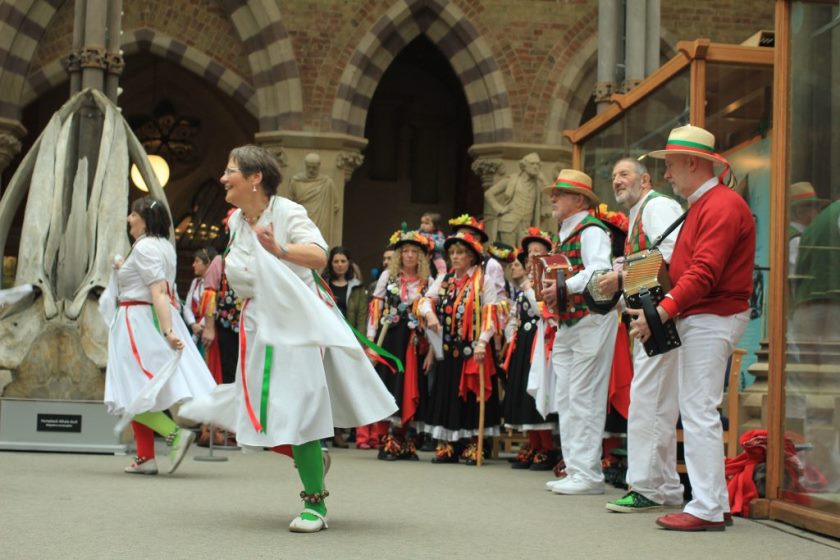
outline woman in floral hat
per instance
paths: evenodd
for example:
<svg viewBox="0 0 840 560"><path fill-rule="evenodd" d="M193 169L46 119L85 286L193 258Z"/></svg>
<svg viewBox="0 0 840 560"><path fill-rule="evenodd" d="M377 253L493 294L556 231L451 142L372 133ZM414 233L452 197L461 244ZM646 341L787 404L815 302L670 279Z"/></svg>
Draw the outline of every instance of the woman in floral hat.
<svg viewBox="0 0 840 560"><path fill-rule="evenodd" d="M503 406L503 415L506 427L524 432L528 435L528 445L522 448L511 466L515 469L551 470L558 458L554 447L552 429L558 420L555 413L545 418L537 411L535 399L526 391L531 367L534 344L545 344L536 338L540 312L526 268L529 259L549 253L554 247L550 234L535 227L527 229L528 236L523 237L517 259L511 270L512 278L518 285L511 310L511 320L506 326L506 338L509 342L503 367L507 373L506 391Z"/></svg>
<svg viewBox="0 0 840 560"><path fill-rule="evenodd" d="M420 303L419 310L426 321L427 328L442 336L443 359L437 365L430 397L430 408L422 429L439 441L435 454L434 463L456 463L460 460L453 445L462 440L469 440L478 435L480 398L485 399L485 436L499 435L500 411L494 377L496 370L493 355L492 337L498 329L497 291L492 283L487 280L483 264L483 252L481 242L470 232L461 230L447 239L445 243L451 262L450 272L437 278ZM477 464L477 447L471 442L460 456L469 464ZM479 373L484 373L484 394L480 395ZM431 352L426 358L424 369L428 370L432 366Z"/></svg>
<svg viewBox="0 0 840 560"><path fill-rule="evenodd" d="M419 367L429 347L421 329L417 308L419 301L430 281L429 253L434 249L433 243L418 231L398 231L391 236L390 243L395 252L385 273L380 276L370 303L367 336L404 363L404 372L399 370L370 351L371 359L377 362L376 369L384 383L394 397L400 409L376 428L376 432L385 435L378 456L379 460L418 460L414 442L406 438L406 430L410 423L423 420L418 417L421 401L425 397L426 377L419 375ZM390 423L390 432L386 435Z"/></svg>

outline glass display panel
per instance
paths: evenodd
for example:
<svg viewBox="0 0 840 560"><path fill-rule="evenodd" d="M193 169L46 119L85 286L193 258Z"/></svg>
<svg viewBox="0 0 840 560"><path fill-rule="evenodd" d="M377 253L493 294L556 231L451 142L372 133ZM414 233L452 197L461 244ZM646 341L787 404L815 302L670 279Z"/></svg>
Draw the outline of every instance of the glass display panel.
<svg viewBox="0 0 840 560"><path fill-rule="evenodd" d="M611 209L617 209L611 187L612 165L622 157L638 157L650 151L663 148L671 128L689 123L689 101L690 75L687 69L676 75L653 93L624 112L621 117L586 140L583 145L582 158L584 171L592 177L596 193ZM663 179L664 167L661 160L647 158L643 161L649 168L655 190L671 195L670 185Z"/></svg>
<svg viewBox="0 0 840 560"><path fill-rule="evenodd" d="M788 306L785 399L786 454L782 498L819 510L840 513L840 319L840 199L840 82L840 16L837 5L794 2L791 10L790 117L788 174L789 220Z"/></svg>

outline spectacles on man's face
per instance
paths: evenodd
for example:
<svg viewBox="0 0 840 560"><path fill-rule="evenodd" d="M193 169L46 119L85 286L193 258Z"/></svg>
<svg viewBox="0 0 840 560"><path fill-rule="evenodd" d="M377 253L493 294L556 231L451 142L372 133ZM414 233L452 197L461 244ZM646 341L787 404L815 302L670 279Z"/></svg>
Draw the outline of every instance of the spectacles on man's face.
<svg viewBox="0 0 840 560"><path fill-rule="evenodd" d="M223 173L224 176L228 177L234 173L239 172L240 172L240 168L236 168L226 167Z"/></svg>

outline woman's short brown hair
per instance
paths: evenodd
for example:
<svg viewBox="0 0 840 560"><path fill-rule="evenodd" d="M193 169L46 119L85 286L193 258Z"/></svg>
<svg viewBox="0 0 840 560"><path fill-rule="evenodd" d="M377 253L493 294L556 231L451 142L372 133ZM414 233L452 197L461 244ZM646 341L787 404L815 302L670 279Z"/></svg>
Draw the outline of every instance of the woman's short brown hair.
<svg viewBox="0 0 840 560"><path fill-rule="evenodd" d="M268 197L276 195L282 176L279 164L275 156L269 151L259 146L248 144L232 149L228 158L236 163L243 176L249 176L260 171L262 175L261 187Z"/></svg>

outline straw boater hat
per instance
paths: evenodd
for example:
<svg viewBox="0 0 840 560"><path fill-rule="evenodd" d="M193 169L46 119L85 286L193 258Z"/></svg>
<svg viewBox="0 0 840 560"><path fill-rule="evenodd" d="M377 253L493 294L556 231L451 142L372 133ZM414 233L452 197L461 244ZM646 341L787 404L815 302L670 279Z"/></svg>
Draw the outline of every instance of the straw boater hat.
<svg viewBox="0 0 840 560"><path fill-rule="evenodd" d="M499 261L508 264L512 263L516 257L515 253L516 249L502 242L494 242L488 247L487 251L489 255L495 258Z"/></svg>
<svg viewBox="0 0 840 560"><path fill-rule="evenodd" d="M468 214L465 214L449 220L449 224L453 232L465 228L471 231L474 235L478 237L482 243L487 242L489 238L485 231L485 226L483 221L479 221L474 217Z"/></svg>
<svg viewBox="0 0 840 560"><path fill-rule="evenodd" d="M428 238L424 236L415 230L410 231L396 230L389 240L389 247L395 250L406 244L412 244L420 248L426 254L433 250L433 242Z"/></svg>
<svg viewBox="0 0 840 560"><path fill-rule="evenodd" d="M460 243L464 245L472 251L476 257L476 264L483 262L483 245L471 232L460 229L457 233L453 234L446 239L444 243L444 247L447 251L454 243Z"/></svg>
<svg viewBox="0 0 840 560"><path fill-rule="evenodd" d="M699 157L711 161L715 164L729 168L729 162L715 151L715 138L713 134L702 128L691 125L685 125L671 130L665 149L650 152L645 156L663 160L666 155L679 154Z"/></svg>
<svg viewBox="0 0 840 560"><path fill-rule="evenodd" d="M597 208L601 202L593 190L591 178L585 173L571 169L562 169L556 180L553 184L543 187L543 191L547 194L554 192L584 195L588 199L590 207Z"/></svg>
<svg viewBox="0 0 840 560"><path fill-rule="evenodd" d="M542 230L537 227L531 227L527 228L527 233L521 240L520 245L521 251L527 253L527 245L532 242L539 242L543 244L550 253L553 250L554 246L550 233Z"/></svg>
<svg viewBox="0 0 840 560"><path fill-rule="evenodd" d="M811 183L806 181L804 181L795 183L790 186L790 197L791 205L794 206L815 205L821 208L825 206L830 202L826 199L818 198L815 189Z"/></svg>

